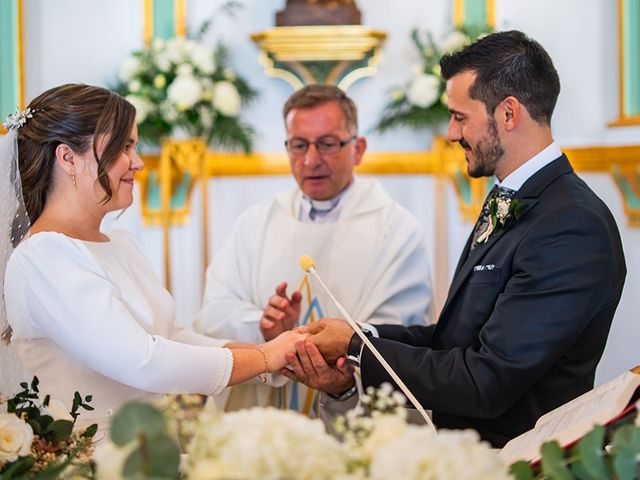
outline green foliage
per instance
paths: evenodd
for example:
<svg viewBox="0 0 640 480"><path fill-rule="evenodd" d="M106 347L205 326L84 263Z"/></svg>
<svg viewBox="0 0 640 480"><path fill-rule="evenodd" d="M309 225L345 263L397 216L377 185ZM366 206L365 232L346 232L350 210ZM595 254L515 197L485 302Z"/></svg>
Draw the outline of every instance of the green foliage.
<svg viewBox="0 0 640 480"><path fill-rule="evenodd" d="M640 452L640 426L629 424L621 426L617 425L608 428L600 425L596 426L588 433L569 451L562 449L558 443L554 441L545 443L541 448L541 461L531 464L525 461L520 461L511 465L510 474L517 480L604 480L608 479L625 480L632 480L640 478L639 456Z"/></svg>
<svg viewBox="0 0 640 480"><path fill-rule="evenodd" d="M219 44L214 48L207 47L199 41L210 28L211 19L201 26L194 39L177 37L164 41L157 38L150 47L132 53L123 63L118 80L112 88L134 105L137 111L138 134L143 146L159 145L162 137L175 136L202 137L217 147L228 150L241 149L247 154L251 151L253 143L253 130L239 118L240 108L256 98L257 93L246 80L237 75L229 66L229 52L225 45ZM229 13L238 8L239 2L230 1L225 3L222 13Z"/></svg>
<svg viewBox="0 0 640 480"><path fill-rule="evenodd" d="M111 426L111 439L114 444L120 447L135 446L124 462L122 473L123 478L130 479L142 478L169 479L178 478L178 471L180 456L180 448L168 433L166 422L161 412L150 404L131 402L121 408L114 417Z"/></svg>
<svg viewBox="0 0 640 480"><path fill-rule="evenodd" d="M136 402L130 402L119 411L113 418L111 430L111 439L115 445L123 446L142 436L149 438L153 438L161 434L166 430L166 426L164 418L159 411L149 404Z"/></svg>
<svg viewBox="0 0 640 480"><path fill-rule="evenodd" d="M16 460L0 466L0 480L24 478L43 480L59 478L61 472L70 467L76 467L74 471L78 478L83 478L81 472L87 473L90 477L91 466L75 460L78 454L88 451L91 445L91 440L97 430L97 425L93 424L81 433L74 432L74 426L80 409L94 410L89 404L91 396L82 397L77 391L74 395L74 405L72 411L68 413L74 420L59 419L55 420L47 411L51 401L50 396L46 395L42 401L39 400L39 379L35 376L30 383L25 382L19 383L22 390L7 400L7 413L14 414L29 425L34 435L38 437L38 443L30 442L31 448L28 456L19 456ZM41 461L41 455L54 453L55 459L51 462L49 458L44 469L40 466L37 472L32 471L37 462Z"/></svg>
<svg viewBox="0 0 640 480"><path fill-rule="evenodd" d="M470 27L466 26L453 31L439 45L434 39L430 32L422 33L416 29L412 30L411 37L412 41L420 56L421 64L420 72L414 75L410 82L402 88L395 87L391 93L391 99L384 108L380 118L374 128L380 134L397 127L407 127L416 130L420 130L445 124L449 117L445 93L446 83L440 73L439 63L442 56L447 53L457 50L472 42L489 31L488 27Z"/></svg>
<svg viewBox="0 0 640 480"><path fill-rule="evenodd" d="M127 459L124 465L122 474L124 478L134 478L142 474L144 478L167 479L172 479L177 478L179 468L180 454L179 448L175 441L164 433L151 437L149 442L141 443L140 447L134 450Z"/></svg>
<svg viewBox="0 0 640 480"><path fill-rule="evenodd" d="M633 425L625 425L617 430L614 434L612 440L612 448L611 453L613 457L613 468L618 480L631 480L639 477L638 464L638 455L640 455L640 428Z"/></svg>

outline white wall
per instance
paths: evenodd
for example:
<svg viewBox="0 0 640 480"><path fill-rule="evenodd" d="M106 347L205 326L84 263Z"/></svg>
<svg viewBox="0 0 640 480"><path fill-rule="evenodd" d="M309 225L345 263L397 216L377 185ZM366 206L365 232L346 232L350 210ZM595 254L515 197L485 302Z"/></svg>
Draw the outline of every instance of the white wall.
<svg viewBox="0 0 640 480"><path fill-rule="evenodd" d="M562 89L553 123L556 139L564 146L640 144L640 127L606 128L607 123L615 118L617 102L617 29L615 3L608 0L495 0L498 28L520 28L540 41L549 51L560 73ZM25 0L26 91L29 98L49 87L66 82L81 82L104 85L113 83L120 64L127 53L142 46L142 0ZM388 1L358 0L364 25L388 32L383 61L376 77L358 81L348 92L359 105L361 130L368 134L370 151L420 151L430 148L430 133L399 130L380 136L369 132L386 101L386 94L391 87L402 84L409 78L411 66L419 60L408 35L413 26L430 30L437 37L445 33L451 24L451 0L405 0L393 3L392 14ZM219 18L204 41L211 43L221 38L230 46L233 66L261 92L260 98L242 114L257 129L256 150L262 152L281 152L284 133L279 111L292 89L284 81L267 77L258 62L258 49L248 38L249 34L272 28L276 12L284 7L285 0L246 0L244 9L236 19ZM640 323L634 320L640 308L640 257L640 230L626 227L620 196L610 177L605 174L588 174L583 177L611 208L619 223L625 247L629 272L623 298L615 319L604 359L599 370L599 381L603 381L640 362ZM452 187L446 199L433 198L433 178L424 176L392 176L381 178L391 194L414 213L424 225L428 238L433 236L433 211L445 205L449 212L449 263L452 271L471 225L461 222ZM201 293L201 263L199 193L196 189L193 200L194 210L189 225L175 228L172 237L172 265L177 314L181 322L188 323L197 309ZM215 179L210 183L211 251L215 252L227 234L237 213L247 206L293 184L288 177ZM136 232L158 273L162 274L162 243L159 228L143 228L138 205L133 205L117 223ZM222 0L188 0L188 25L193 31L214 11Z"/></svg>

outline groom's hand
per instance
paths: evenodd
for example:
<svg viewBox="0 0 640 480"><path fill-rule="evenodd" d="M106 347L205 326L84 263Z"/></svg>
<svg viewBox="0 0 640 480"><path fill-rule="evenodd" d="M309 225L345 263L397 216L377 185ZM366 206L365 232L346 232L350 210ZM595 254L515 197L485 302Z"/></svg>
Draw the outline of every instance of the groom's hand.
<svg viewBox="0 0 640 480"><path fill-rule="evenodd" d="M350 389L354 385L353 368L344 357L340 358L336 363L335 367L329 366L315 345L306 341L298 341L296 344L296 354L290 353L286 354L286 359L291 368L285 368L281 370L281 373L291 379L301 382L311 388L329 393L333 395L339 395Z"/></svg>
<svg viewBox="0 0 640 480"><path fill-rule="evenodd" d="M300 328L300 330L311 335L307 340L315 345L326 361L330 365L334 365L340 357L346 356L349 343L354 332L350 325L343 320L326 318L307 326Z"/></svg>

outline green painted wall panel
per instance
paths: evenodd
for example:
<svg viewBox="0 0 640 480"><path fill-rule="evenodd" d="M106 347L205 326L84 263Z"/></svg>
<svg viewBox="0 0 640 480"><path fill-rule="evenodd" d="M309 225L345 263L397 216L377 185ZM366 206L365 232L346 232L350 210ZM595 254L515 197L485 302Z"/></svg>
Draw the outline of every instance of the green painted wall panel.
<svg viewBox="0 0 640 480"><path fill-rule="evenodd" d="M6 118L8 114L15 111L19 103L18 92L18 75L17 34L17 0L0 0L0 47L0 88L0 123Z"/></svg>
<svg viewBox="0 0 640 480"><path fill-rule="evenodd" d="M465 25L485 26L487 22L486 0L465 0L464 3L464 21Z"/></svg>
<svg viewBox="0 0 640 480"><path fill-rule="evenodd" d="M624 66L625 114L631 116L640 114L640 0L625 0L623 3L624 55L623 60Z"/></svg>
<svg viewBox="0 0 640 480"><path fill-rule="evenodd" d="M174 5L174 0L153 0L153 18L154 38L168 39L175 36Z"/></svg>

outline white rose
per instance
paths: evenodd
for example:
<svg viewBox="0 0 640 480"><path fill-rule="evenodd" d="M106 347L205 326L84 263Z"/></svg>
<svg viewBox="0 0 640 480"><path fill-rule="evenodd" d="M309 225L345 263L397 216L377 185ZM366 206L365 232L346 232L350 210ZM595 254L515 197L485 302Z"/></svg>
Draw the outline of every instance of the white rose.
<svg viewBox="0 0 640 480"><path fill-rule="evenodd" d="M155 109L155 105L150 101L146 98L135 95L129 95L124 98L128 101L133 105L136 110L136 124L142 124Z"/></svg>
<svg viewBox="0 0 640 480"><path fill-rule="evenodd" d="M184 39L184 50L185 54L189 57L191 57L191 56L197 45L198 44L194 41L190 39Z"/></svg>
<svg viewBox="0 0 640 480"><path fill-rule="evenodd" d="M20 456L25 456L29 454L33 438L33 431L30 425L15 415L8 413L0 414L0 465L6 461L11 462L15 461Z"/></svg>
<svg viewBox="0 0 640 480"><path fill-rule="evenodd" d="M227 81L222 81L214 84L213 89L213 104L215 109L226 116L234 117L239 114L241 106L241 98L235 86L231 83Z"/></svg>
<svg viewBox="0 0 640 480"><path fill-rule="evenodd" d="M427 108L436 102L439 97L440 80L436 76L428 74L418 74L412 79L407 92L407 100L413 105L423 108Z"/></svg>
<svg viewBox="0 0 640 480"><path fill-rule="evenodd" d="M164 49L165 45L165 43L164 39L159 38L155 38L153 41L152 45L152 49L156 51L160 51Z"/></svg>
<svg viewBox="0 0 640 480"><path fill-rule="evenodd" d="M161 72L167 72L170 70L171 66L171 62L168 56L165 52L163 52L156 55L155 59L155 63L158 68Z"/></svg>
<svg viewBox="0 0 640 480"><path fill-rule="evenodd" d="M128 87L129 91L133 92L137 92L141 90L142 85L140 81L136 79L129 81Z"/></svg>
<svg viewBox="0 0 640 480"><path fill-rule="evenodd" d="M173 82L169 86L167 92L168 100L176 106L177 110L182 111L186 110L192 107L201 99L202 93L202 87L199 81L191 75L183 75L175 78Z"/></svg>
<svg viewBox="0 0 640 480"><path fill-rule="evenodd" d="M502 200L498 200L497 203L497 208L496 215L499 220L503 223L507 216L509 211L510 201L509 202Z"/></svg>
<svg viewBox="0 0 640 480"><path fill-rule="evenodd" d="M64 420L73 421L73 417L70 415L69 410L64 404L64 403L56 399L50 399L48 407L46 408L46 412L55 420Z"/></svg>
<svg viewBox="0 0 640 480"><path fill-rule="evenodd" d="M163 102L160 106L160 113L162 117L166 122L171 123L177 120L179 116L179 112L176 110L175 106L168 102Z"/></svg>
<svg viewBox="0 0 640 480"><path fill-rule="evenodd" d="M120 69L119 76L123 81L127 82L133 78L137 74L140 67L140 62L138 57L130 56L125 59Z"/></svg>
<svg viewBox="0 0 640 480"><path fill-rule="evenodd" d="M135 447L135 441L121 448L112 443L110 440L105 440L98 443L93 458L97 466L96 477L99 480L118 480L122 479L122 470L125 462L130 453Z"/></svg>
<svg viewBox="0 0 640 480"><path fill-rule="evenodd" d="M466 35L461 32L457 31L453 31L444 38L441 43L440 48L442 53L444 54L456 51L463 48L465 46L470 43L470 39Z"/></svg>
<svg viewBox="0 0 640 480"><path fill-rule="evenodd" d="M199 70L205 74L214 74L216 67L213 52L209 49L201 45L195 45L195 46L191 54L192 60L194 64Z"/></svg>
<svg viewBox="0 0 640 480"><path fill-rule="evenodd" d="M166 42L166 53L168 60L176 64L182 63L185 59L186 53L185 39L182 37L173 37Z"/></svg>
<svg viewBox="0 0 640 480"><path fill-rule="evenodd" d="M178 76L189 76L193 74L193 66L190 64L186 63L182 63L177 67L176 72Z"/></svg>

